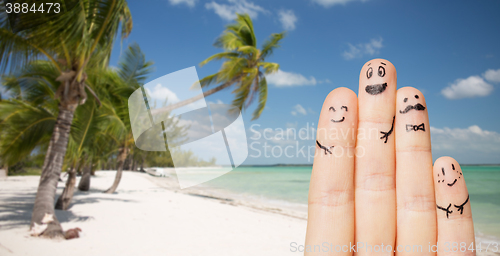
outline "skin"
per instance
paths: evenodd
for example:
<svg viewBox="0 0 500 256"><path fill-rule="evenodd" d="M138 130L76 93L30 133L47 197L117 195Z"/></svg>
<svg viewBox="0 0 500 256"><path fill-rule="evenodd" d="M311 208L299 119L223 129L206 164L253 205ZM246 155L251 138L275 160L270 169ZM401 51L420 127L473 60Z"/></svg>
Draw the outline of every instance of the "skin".
<svg viewBox="0 0 500 256"><path fill-rule="evenodd" d="M324 146L333 146L331 155L317 145L311 180L309 194L308 222L304 255L417 255L475 255L475 251L453 252L452 242L465 243L467 248L474 242L474 230L465 179L458 163L451 157L440 157L432 167L430 132L427 107L423 94L415 88L407 87L397 90L396 69L388 60L374 59L363 65L360 74L358 98L352 91L346 88L335 89L325 99L318 124L317 140ZM357 243L363 244L365 248L355 247L358 252L335 250L336 244L346 249ZM370 251L366 244L374 246L383 244L384 250ZM439 251L429 251L429 245L439 244ZM451 213L438 209L438 206L446 207L450 206ZM383 65L386 73L379 77L378 70ZM347 137L331 136L352 131ZM339 106L348 106L348 112L339 111ZM380 138L391 130L394 121L393 132L385 138ZM405 251L405 245L410 245L414 251ZM385 250L389 244L397 252ZM370 67L373 71L371 77L366 76ZM344 117L344 122L332 122L331 119L338 120ZM334 245L327 247L320 247L325 243ZM335 112L328 110L333 105ZM451 243L447 248L445 242ZM342 147L344 154L339 153Z"/></svg>
<svg viewBox="0 0 500 256"><path fill-rule="evenodd" d="M397 204L397 237L396 244L401 246L410 245L422 246L422 248L427 248L429 243L436 244L436 235L437 231L436 216L436 209L434 193L431 146L428 116L427 108L420 110L413 109L405 113L400 112L408 106L414 106L419 104L425 107L425 100L421 92L414 88L410 87L405 87L397 90L396 109L396 120L395 124L396 136L396 182ZM411 129L407 131L406 125L421 125L423 123L426 131L419 130L415 131ZM416 255L420 253L416 252L403 252L396 252L396 255Z"/></svg>
<svg viewBox="0 0 500 256"><path fill-rule="evenodd" d="M394 134L390 135L386 144L382 138L383 132L387 132L391 129L394 118L397 81L396 69L389 61L381 59L375 59L366 63L361 69L359 81L359 98L358 102L359 112L358 133L364 133L365 135L358 134L357 146L364 149L366 153L362 156L356 157L355 162L356 167L355 174L355 242L373 245L389 245L394 247L396 230L396 210ZM366 87L376 84L387 84L386 88L382 93L375 95L366 93ZM390 252L371 252L361 248L355 255L390 255ZM384 68L385 73L382 77L377 71ZM369 79L367 73L371 68L374 72Z"/></svg>
<svg viewBox="0 0 500 256"><path fill-rule="evenodd" d="M325 242L347 244L354 240L354 187L353 180L355 139L355 132L357 128L357 99L354 92L346 88L337 88L327 96L321 110L316 140L326 147L334 147L331 154L325 154L323 149L316 146L315 157L310 186L316 189L310 189L308 214L311 218L308 222L306 244L319 245ZM347 112L337 110L336 106L348 106ZM344 117L344 122L332 122L331 119L340 120ZM335 112L328 109L332 106L336 108Z"/></svg>

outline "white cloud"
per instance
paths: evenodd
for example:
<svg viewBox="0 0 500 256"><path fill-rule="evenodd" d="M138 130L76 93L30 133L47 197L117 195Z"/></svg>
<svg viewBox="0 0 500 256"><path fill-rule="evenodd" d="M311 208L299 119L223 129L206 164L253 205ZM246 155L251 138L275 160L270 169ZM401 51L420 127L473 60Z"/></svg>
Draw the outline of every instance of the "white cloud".
<svg viewBox="0 0 500 256"><path fill-rule="evenodd" d="M493 89L494 89L492 85L486 82L482 77L476 76L471 76L465 79L457 79L454 83L447 87L442 90L441 92L446 98L451 99L471 98L476 97L483 97L488 95L492 93Z"/></svg>
<svg viewBox="0 0 500 256"><path fill-rule="evenodd" d="M211 104L224 104L224 102L219 99L217 99L216 102L209 101L206 103Z"/></svg>
<svg viewBox="0 0 500 256"><path fill-rule="evenodd" d="M318 84L323 84L324 83L331 84L332 83L329 79L326 79L318 81Z"/></svg>
<svg viewBox="0 0 500 256"><path fill-rule="evenodd" d="M190 7L194 7L196 3L197 0L169 0L170 4L174 5L185 4Z"/></svg>
<svg viewBox="0 0 500 256"><path fill-rule="evenodd" d="M312 1L317 3L325 7L330 7L336 5L344 5L350 2L358 1L356 0L312 0ZM361 2L365 2L368 0L361 0Z"/></svg>
<svg viewBox="0 0 500 256"><path fill-rule="evenodd" d="M248 2L245 0L228 0L229 4L219 4L214 1L205 4L205 9L212 10L223 19L228 20L232 20L236 18L236 13L246 13L252 18L256 19L259 13L265 13L269 12L262 7L257 5L252 2Z"/></svg>
<svg viewBox="0 0 500 256"><path fill-rule="evenodd" d="M483 75L483 76L487 81L496 83L500 82L500 69L496 70L488 69Z"/></svg>
<svg viewBox="0 0 500 256"><path fill-rule="evenodd" d="M303 108L300 104L296 104L298 105L294 106L292 112L291 110L291 114L295 116L296 115L298 114L307 115L307 112L304 107Z"/></svg>
<svg viewBox="0 0 500 256"><path fill-rule="evenodd" d="M305 85L315 85L319 82L313 77L307 78L301 74L279 70L277 72L266 76L266 79L269 84L273 84L279 87L304 86Z"/></svg>
<svg viewBox="0 0 500 256"><path fill-rule="evenodd" d="M437 157L445 155L449 155L455 158L460 163L500 163L500 134L494 131L483 130L478 125L473 125L467 128L450 128L446 127L442 128L436 128L431 126L431 130L432 148Z"/></svg>
<svg viewBox="0 0 500 256"><path fill-rule="evenodd" d="M168 99L168 103L172 104L180 101L177 95L173 92L167 88L162 86L159 82L153 89L153 91L150 91L147 87L146 89L149 96L153 99L157 100L164 101Z"/></svg>
<svg viewBox="0 0 500 256"><path fill-rule="evenodd" d="M293 11L294 10L280 10L278 13L279 19L282 24L283 28L286 30L294 30L296 26L295 25L296 21L297 23L297 18Z"/></svg>
<svg viewBox="0 0 500 256"><path fill-rule="evenodd" d="M344 51L342 55L347 60L353 59L356 58L361 58L364 54L372 56L379 53L381 48L383 47L383 40L380 36L378 39L371 39L369 43L359 44L355 45L348 43L349 49L349 50Z"/></svg>

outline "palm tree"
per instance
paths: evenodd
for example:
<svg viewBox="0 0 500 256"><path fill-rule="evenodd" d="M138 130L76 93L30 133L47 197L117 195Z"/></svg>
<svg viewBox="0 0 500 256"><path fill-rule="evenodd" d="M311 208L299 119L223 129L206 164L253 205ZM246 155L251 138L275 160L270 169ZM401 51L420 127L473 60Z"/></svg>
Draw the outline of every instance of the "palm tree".
<svg viewBox="0 0 500 256"><path fill-rule="evenodd" d="M116 143L118 152L117 159L117 170L115 179L112 185L105 193L114 193L118 186L121 179L124 163L133 147L134 143L129 114L128 103L129 96L136 90L142 86L148 74L152 72L152 61L146 61L145 56L137 44L132 44L123 55L119 62L118 69L108 73L108 80L106 89L108 97L105 105L109 122L106 133L110 135Z"/></svg>
<svg viewBox="0 0 500 256"><path fill-rule="evenodd" d="M148 75L151 71L152 61L146 61L145 56L137 44L131 44L121 59L118 66L117 72L109 72L108 77L107 87L102 88L107 91L108 98L103 103L104 111L107 111L106 115L109 120L105 133L109 135L116 144L115 150L117 150L117 170L115 179L112 185L105 193L114 193L120 182L125 161L135 149L134 139L132 131L128 105L128 100L131 94L143 85ZM178 125L180 121L170 118L164 121L165 128L165 132L169 134L169 138L174 138L174 141L168 141L175 144L184 134L186 129Z"/></svg>
<svg viewBox="0 0 500 256"><path fill-rule="evenodd" d="M75 112L75 117L73 122L64 165L70 167L68 171L68 178L63 192L57 201L55 208L61 210L67 210L71 202L73 195L76 182L76 173L87 166L94 156L102 153L105 146L109 144L106 134L102 132L106 126L106 115L100 112L96 100L91 98L87 103L80 107ZM89 184L90 187L90 180L88 180Z"/></svg>
<svg viewBox="0 0 500 256"><path fill-rule="evenodd" d="M211 56L199 64L202 66L213 60L217 60L224 59L225 61L219 71L200 80L200 85L204 88L216 83L220 85L192 98L168 106L158 110L158 112L166 112L184 106L229 87L235 84L235 88L232 92L236 94L232 104L240 109L246 109L253 101L257 92L258 96L258 105L256 109L253 113L253 120L258 118L265 107L267 99L267 83L265 75L277 72L279 68L279 64L265 61L279 45L280 41L284 38L285 32L272 34L269 39L264 42L261 49L257 49L257 42L252 21L248 14L238 14L235 23L228 25L222 35L216 39L214 46L222 49L225 51Z"/></svg>
<svg viewBox="0 0 500 256"><path fill-rule="evenodd" d="M87 76L86 71L93 66L100 67L107 66L116 34L120 26L122 38L127 36L132 28L132 22L131 15L125 0L81 0L70 9L67 3L75 1L63 1L61 5L61 14L46 23L36 19L28 20L28 16L23 20L24 24L31 24L31 27L24 27L22 31L17 27L11 26L3 6L0 15L0 69L5 70L9 67L11 71L19 68L36 59L46 59L51 62L58 72L56 79L60 84L57 89L55 97L59 100L57 117L49 144L44 163L32 214L31 227L36 223L40 223L45 214L53 215L54 221L49 224L43 235L47 237L63 237L62 227L54 214L54 201L57 184L61 170L68 142L70 129L75 111L78 106L86 101L88 92L97 97L86 83ZM91 58L98 54L101 60L94 63L90 62Z"/></svg>

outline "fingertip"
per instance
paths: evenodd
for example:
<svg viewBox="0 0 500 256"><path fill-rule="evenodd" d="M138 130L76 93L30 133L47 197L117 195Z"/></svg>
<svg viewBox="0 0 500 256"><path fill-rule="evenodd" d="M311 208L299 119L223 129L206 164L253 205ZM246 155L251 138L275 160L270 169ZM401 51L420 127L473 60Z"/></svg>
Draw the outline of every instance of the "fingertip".
<svg viewBox="0 0 500 256"><path fill-rule="evenodd" d="M404 87L397 90L396 103L396 150L401 151L418 150L423 151L421 150L431 151L431 143L429 122L426 104L424 96L418 89L411 87Z"/></svg>
<svg viewBox="0 0 500 256"><path fill-rule="evenodd" d="M343 146L354 146L356 136L355 136L358 123L358 103L356 95L350 88L340 87L331 91L326 98L323 105L319 119L318 124L317 138L321 143L342 145Z"/></svg>
<svg viewBox="0 0 500 256"><path fill-rule="evenodd" d="M453 158L449 156L443 156L434 161L434 165L435 171L436 169L437 168L441 168L438 166L442 166L448 164L457 164L455 165L459 166L458 162Z"/></svg>
<svg viewBox="0 0 500 256"><path fill-rule="evenodd" d="M341 99L345 99L352 102L355 101L357 101L357 96L355 92L350 89L346 87L340 87L333 89L327 96L324 103L335 101L337 101Z"/></svg>
<svg viewBox="0 0 500 256"><path fill-rule="evenodd" d="M359 78L358 100L359 110L359 120L362 121L385 122L392 122L395 105L396 92L397 86L397 74L396 69L392 63L384 59L374 59L369 61L362 67Z"/></svg>
<svg viewBox="0 0 500 256"><path fill-rule="evenodd" d="M405 86L407 87L403 87L397 90L397 102L398 104L402 103L400 102L405 103L404 99L407 98L407 102L409 100L420 100L425 103L425 99L424 95L421 91L416 88L409 86Z"/></svg>
<svg viewBox="0 0 500 256"><path fill-rule="evenodd" d="M434 184L435 186L436 202L439 205L444 205L455 204L460 205L460 203L467 200L468 196L468 192L463 174L461 167L457 161L453 158L448 156L444 156L436 160L434 164L433 171L435 183Z"/></svg>
<svg viewBox="0 0 500 256"><path fill-rule="evenodd" d="M373 65L377 63L380 63L385 66L384 67L386 70L386 74L387 72L387 71L391 71L392 74L396 75L396 69L394 65L389 61L385 59L380 58L376 58L368 61L363 65L360 74L360 78L361 78L367 77L367 72L370 66L373 70Z"/></svg>

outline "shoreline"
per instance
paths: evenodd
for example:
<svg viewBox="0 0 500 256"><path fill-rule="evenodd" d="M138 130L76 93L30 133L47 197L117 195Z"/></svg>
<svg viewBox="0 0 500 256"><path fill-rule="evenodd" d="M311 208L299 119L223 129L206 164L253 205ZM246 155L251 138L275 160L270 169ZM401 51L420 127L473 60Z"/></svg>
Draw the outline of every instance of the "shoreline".
<svg viewBox="0 0 500 256"><path fill-rule="evenodd" d="M279 200L256 198L252 198L248 196L242 196L228 190L216 190L208 186L201 184L197 186L180 190L175 174L171 172L167 177L158 177L144 172L146 178L158 186L171 191L182 193L187 195L220 201L222 203L249 208L250 209L263 211L278 214L303 220L307 220L307 204L290 203L283 200ZM281 202L278 206L271 202ZM286 204L290 205L287 208Z"/></svg>
<svg viewBox="0 0 500 256"><path fill-rule="evenodd" d="M77 227L81 228L80 238L67 241L42 239L29 236L28 229L39 177L35 176L15 176L0 181L0 255L35 255L44 256L65 255L69 253L73 256L86 255L200 255L214 256L227 255L298 255L290 250L291 243L303 244L307 225L306 215L297 216L294 211L259 203L261 201L249 202L235 196L219 194L215 195L213 190L204 188L180 190L175 177L165 178L157 178L145 173L125 171L116 194L107 194L101 193L110 186L114 179L115 171L98 171L91 181L91 190L87 192L76 191L69 211L56 211L56 215L64 230ZM56 199L63 190L65 182L58 182ZM485 252L476 253L481 256L499 256L499 253ZM477 242L492 241L477 235Z"/></svg>
<svg viewBox="0 0 500 256"><path fill-rule="evenodd" d="M247 196L242 196L235 192L228 190L215 190L208 186L203 184L194 187L181 190L177 182L174 168L160 168L169 175L165 177L159 177L146 173L145 172L147 178L157 185L166 189L193 196L217 200L223 203L244 207L255 210L278 214L303 220L307 221L307 204L303 204L286 202L292 205L287 207L284 200L280 200L268 198L256 197L253 199ZM483 249L485 244L490 243L498 243L500 246L500 237L486 234L476 230L475 235L476 243L483 243ZM493 255L500 256L500 249L499 252L491 254L480 254L483 255ZM279 202L278 206L275 202Z"/></svg>

